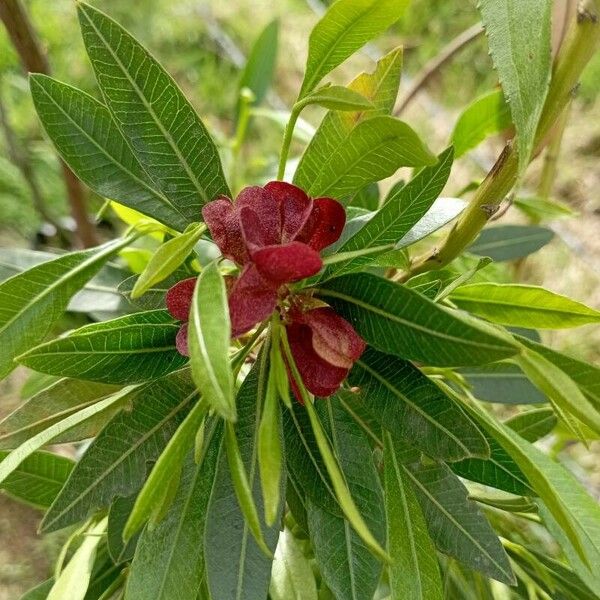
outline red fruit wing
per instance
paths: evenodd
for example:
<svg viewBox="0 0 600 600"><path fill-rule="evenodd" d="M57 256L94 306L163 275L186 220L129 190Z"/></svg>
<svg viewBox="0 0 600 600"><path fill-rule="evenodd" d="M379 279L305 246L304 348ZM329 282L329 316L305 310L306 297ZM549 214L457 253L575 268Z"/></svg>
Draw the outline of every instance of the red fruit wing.
<svg viewBox="0 0 600 600"><path fill-rule="evenodd" d="M187 321L189 316L189 312L196 283L196 277L192 277L178 282L167 291L165 298L167 308L170 314L175 318L180 320Z"/></svg>
<svg viewBox="0 0 600 600"><path fill-rule="evenodd" d="M268 246L252 252L252 259L260 273L267 279L279 285L300 280L318 273L322 266L322 260L317 252L305 244L298 242L290 242L289 244Z"/></svg>

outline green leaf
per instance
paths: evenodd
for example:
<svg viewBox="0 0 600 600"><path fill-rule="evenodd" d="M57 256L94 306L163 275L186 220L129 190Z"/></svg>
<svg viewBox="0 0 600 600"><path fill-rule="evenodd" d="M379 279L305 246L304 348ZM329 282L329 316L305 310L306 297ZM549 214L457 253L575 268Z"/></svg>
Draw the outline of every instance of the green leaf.
<svg viewBox="0 0 600 600"><path fill-rule="evenodd" d="M97 312L106 312L127 313L131 307L128 302L117 289L121 282L129 276L129 272L110 263L106 263L102 268L81 290L74 295L68 305L67 311L88 313ZM58 254L31 250L23 248L0 248L0 281L7 279L32 267L57 258Z"/></svg>
<svg viewBox="0 0 600 600"><path fill-rule="evenodd" d="M282 485L282 442L281 421L278 390L276 381L277 375L271 363L269 371L264 404L259 427L258 438L258 460L262 493L265 506L265 521L267 525L272 526L280 510L280 499L279 495Z"/></svg>
<svg viewBox="0 0 600 600"><path fill-rule="evenodd" d="M313 91L304 98L301 103L304 106L313 104L318 105L330 110L343 111L356 111L369 110L375 108L371 101L352 89L342 86L329 84Z"/></svg>
<svg viewBox="0 0 600 600"><path fill-rule="evenodd" d="M99 195L123 204L178 230L182 230L191 222L199 219L198 214L181 203L174 203L156 188L144 170L111 116L106 106L82 91L41 74L30 74L31 92L36 110L45 130L62 157L81 180Z"/></svg>
<svg viewBox="0 0 600 600"><path fill-rule="evenodd" d="M537 389L518 366L510 363L500 362L500 363L476 367L460 368L459 373L464 376L471 387L471 392L477 399L487 402L506 404L539 404L548 402L546 396Z"/></svg>
<svg viewBox="0 0 600 600"><path fill-rule="evenodd" d="M512 123L510 109L504 99L502 90L493 90L478 98L473 102L460 114L453 131L451 141L454 146L456 159L476 147L489 136L500 133L510 127Z"/></svg>
<svg viewBox="0 0 600 600"><path fill-rule="evenodd" d="M584 393L597 409L600 409L600 367L556 351L540 343L518 336L519 342L542 356L557 366L573 380Z"/></svg>
<svg viewBox="0 0 600 600"><path fill-rule="evenodd" d="M443 596L441 579L434 545L429 535L424 517L408 477L396 458L392 438L389 433L384 433L384 472L388 536L388 552L391 558L389 573L391 600L442 600Z"/></svg>
<svg viewBox="0 0 600 600"><path fill-rule="evenodd" d="M182 469L181 483L173 504L163 521L155 527L145 529L140 538L127 583L126 595L129 600L173 600L197 600L198 592L204 573L203 543L209 499L215 478L222 436L222 424L214 422L206 441L206 450L199 466L194 462L193 452L189 452Z"/></svg>
<svg viewBox="0 0 600 600"><path fill-rule="evenodd" d="M508 559L495 533L475 503L469 499L467 490L456 476L444 464L419 465L401 466L416 494L431 536L440 551L453 557L466 566L487 576L510 585L514 583L514 577Z"/></svg>
<svg viewBox="0 0 600 600"><path fill-rule="evenodd" d="M182 234L169 240L160 246L154 254L139 277L137 279L131 293L131 298L136 299L143 295L157 283L161 282L174 272L187 258L193 250L196 244L207 227L199 225L188 230Z"/></svg>
<svg viewBox="0 0 600 600"><path fill-rule="evenodd" d="M310 562L304 555L299 544L287 527L281 532L275 554L269 590L269 597L273 600L317 600L317 587Z"/></svg>
<svg viewBox="0 0 600 600"><path fill-rule="evenodd" d="M581 538L586 550L588 562L590 564L586 564L579 555L575 547L571 542L566 534L556 520L547 506L542 502L538 502L538 510L543 523L554 539L565 557L571 565L579 577L589 588L595 592L595 599L600 595L600 577L595 567L600 559L600 546L598 543L598 536L597 529L588 537L584 534Z"/></svg>
<svg viewBox="0 0 600 600"><path fill-rule="evenodd" d="M131 409L118 414L99 434L78 463L64 488L46 515L42 524L43 531L52 531L82 520L96 509L109 506L117 496L126 497L139 490L146 476L148 462L156 460L190 409L197 395L187 370L182 370L134 389Z"/></svg>
<svg viewBox="0 0 600 600"><path fill-rule="evenodd" d="M65 311L71 298L96 274L107 260L132 241L128 239L110 242L97 248L71 253L34 267L3 282L0 286L0 378L5 377L16 366L13 359L44 339L56 321Z"/></svg>
<svg viewBox="0 0 600 600"><path fill-rule="evenodd" d="M239 91L245 88L250 89L254 95L254 99L255 104L260 104L265 97L271 84L275 70L278 48L279 24L279 20L275 19L266 25L255 41L248 56L247 61L241 73L239 81Z"/></svg>
<svg viewBox="0 0 600 600"><path fill-rule="evenodd" d="M313 197L321 196L342 197L356 193L364 186L392 175L402 166L418 167L434 164L436 159L421 141L416 133L406 123L387 115L372 117L359 123L349 132L342 146L336 147L322 164L306 191Z"/></svg>
<svg viewBox="0 0 600 600"><path fill-rule="evenodd" d="M307 504L308 525L317 564L327 585L338 598L373 598L381 572L381 563L370 551L346 519L328 512L308 499ZM385 516L382 491L370 444L363 431L346 411L336 396L324 401L318 401L317 408L348 487L366 524L379 544L385 547Z"/></svg>
<svg viewBox="0 0 600 600"><path fill-rule="evenodd" d="M438 157L438 161L434 166L423 168L417 176L390 198L385 203L354 236L350 237L338 250L339 253L349 252L392 245L401 240L424 216L443 189L449 176L453 158L453 151L451 147ZM334 264L329 267L325 276L336 276L362 268L375 258L376 253L357 257L347 262Z"/></svg>
<svg viewBox="0 0 600 600"><path fill-rule="evenodd" d="M486 31L491 55L505 96L511 112L516 131L519 160L519 169L522 173L528 164L533 147L534 138L550 82L551 68L551 0L522 0L517 3L506 0L481 0L478 5Z"/></svg>
<svg viewBox="0 0 600 600"><path fill-rule="evenodd" d="M369 41L383 32L401 17L408 4L408 0L340 0L331 6L312 31L309 40L308 57L300 97L304 97L317 86L321 79Z"/></svg>
<svg viewBox="0 0 600 600"><path fill-rule="evenodd" d="M72 379L60 379L38 393L18 407L0 422L0 449L12 449L59 421L114 394L119 390L119 386L81 381ZM54 439L54 443L63 443L95 437L105 420L116 411L121 410L119 405L98 415L98 419L91 418Z"/></svg>
<svg viewBox="0 0 600 600"><path fill-rule="evenodd" d="M188 360L178 353L175 346L175 339L180 326L164 309L155 311L143 312L100 323L85 326L64 337L43 344L18 357L19 362L35 370L51 374L116 384L126 384L137 383L160 377L183 366Z"/></svg>
<svg viewBox="0 0 600 600"><path fill-rule="evenodd" d="M135 536L126 543L123 539L123 530L128 519L136 499L135 493L128 497L118 497L111 505L108 514L107 539L107 549L113 563L117 565L126 562L130 562L133 558L136 547L139 539L139 535Z"/></svg>
<svg viewBox="0 0 600 600"><path fill-rule="evenodd" d="M486 457L490 454L487 442L477 427L458 405L428 378L410 363L368 347L350 373L348 381L351 386L358 388L358 392L340 392L340 398L352 406L355 401L363 404L372 416L397 439L406 441L431 457L447 461L454 461L473 456Z"/></svg>
<svg viewBox="0 0 600 600"><path fill-rule="evenodd" d="M360 190L353 197L350 202L350 206L357 208L363 208L370 211L375 211L379 207L380 199L380 194L379 185L375 182L368 184Z"/></svg>
<svg viewBox="0 0 600 600"><path fill-rule="evenodd" d="M47 600L80 600L84 600L91 579L94 562L98 546L106 529L107 521L106 517L91 527L85 532L82 543L77 549L62 572L56 580L48 595Z"/></svg>
<svg viewBox="0 0 600 600"><path fill-rule="evenodd" d="M315 408L309 400L305 405L318 448L330 478L335 496L346 519L370 551L376 556L387 562L388 558L380 543L370 529L357 506L335 455L326 436ZM294 369L295 365L290 368Z"/></svg>
<svg viewBox="0 0 600 600"><path fill-rule="evenodd" d="M15 498L35 507L44 509L48 508L60 491L73 467L73 461L65 457L47 452L35 452L27 458L0 484L0 488ZM8 452L0 450L0 461L7 457Z"/></svg>
<svg viewBox="0 0 600 600"><path fill-rule="evenodd" d="M460 308L475 314L495 323L511 326L529 327L539 329L558 329L575 327L587 324L600 322L600 312L571 299L540 287L521 284L502 284L485 282L463 285L451 293L450 300Z"/></svg>
<svg viewBox="0 0 600 600"><path fill-rule="evenodd" d="M534 489L547 506L550 512L573 546L575 552L589 568L596 565L600 550L600 506L587 493L574 477L563 467L510 429L499 422L477 406L471 405L468 410L505 449L524 472Z"/></svg>
<svg viewBox="0 0 600 600"><path fill-rule="evenodd" d="M470 458L457 462L453 462L448 465L454 473L465 479L518 495L535 496L535 491L531 486L526 476L509 454L489 433L485 432L485 437L490 450L489 458Z"/></svg>
<svg viewBox="0 0 600 600"><path fill-rule="evenodd" d="M543 247L553 239L554 233L545 227L535 226L508 225L485 228L475 242L467 248L468 252L482 256L488 256L495 261L504 261L520 259L535 252Z"/></svg>
<svg viewBox="0 0 600 600"><path fill-rule="evenodd" d="M148 519L150 519L150 526L157 524L156 512L164 508L163 502L165 491L172 486L177 488L185 456L193 445L196 434L204 419L208 410L207 403L201 398L193 407L170 439L167 445L152 468L149 475L137 497L122 534L123 540L130 540Z"/></svg>
<svg viewBox="0 0 600 600"><path fill-rule="evenodd" d="M556 425L558 420L552 408L549 407L530 410L516 415L506 420L505 425L511 428L523 438L530 442L535 442L549 434L553 430Z"/></svg>
<svg viewBox="0 0 600 600"><path fill-rule="evenodd" d="M130 389L126 388L124 390L105 399L81 410L56 423L30 438L7 455L0 463L0 484L7 479L19 466L22 462L41 448L69 429L79 424L118 403L122 406L127 402Z"/></svg>
<svg viewBox="0 0 600 600"><path fill-rule="evenodd" d="M435 366L460 366L483 364L505 358L516 353L517 348L501 334L483 323L443 308L407 287L370 274L358 274L344 276L322 284L315 292L352 324L361 336L371 345L378 350Z"/></svg>
<svg viewBox="0 0 600 600"><path fill-rule="evenodd" d="M136 308L143 310L156 310L165 308L165 295L171 287L180 281L191 276L197 275L197 272L193 271L182 264L182 268L177 268L175 272L159 283L155 284L148 289L140 298L132 299L131 294L138 276L133 274L120 283L117 290L126 298L130 300L134 304Z"/></svg>
<svg viewBox="0 0 600 600"><path fill-rule="evenodd" d="M555 406L580 420L595 432L600 434L600 412L584 395L573 380L557 366L540 354L532 350L524 348L516 360L520 367L536 387L546 394Z"/></svg>
<svg viewBox="0 0 600 600"><path fill-rule="evenodd" d="M147 174L162 193L176 206L185 206L187 215L196 215L188 221L197 221L202 205L222 195L231 195L224 177L217 149L201 120L174 81L153 57L123 28L103 13L81 2L77 7L84 43L109 110Z"/></svg>
<svg viewBox="0 0 600 600"><path fill-rule="evenodd" d="M191 359L192 375L198 389L211 407L226 419L235 421L236 414L233 377L229 359L229 350L231 331L227 294L224 279L219 270L216 262L211 262L201 273L195 287L190 313L188 336L188 343Z"/></svg>
<svg viewBox="0 0 600 600"><path fill-rule="evenodd" d="M333 151L346 145L348 136L357 124L372 116L390 114L396 101L401 74L402 60L402 48L397 48L379 60L373 73L362 73L349 84L348 89L355 91L371 101L375 108L371 110L353 113L337 111L329 111L322 121L317 131L308 141L310 142L299 163L294 178L294 183L307 190L316 177L325 161L329 158Z"/></svg>
<svg viewBox="0 0 600 600"><path fill-rule="evenodd" d="M307 413L298 402L292 401L291 407L283 412L283 432L285 444L285 457L289 477L295 486L317 506L332 514L341 517L342 513L336 499L332 484L318 447Z"/></svg>
<svg viewBox="0 0 600 600"><path fill-rule="evenodd" d="M258 546L241 511L233 485L227 459L222 448L207 515L204 548L208 586L212 600L262 600L267 596L272 562ZM264 512L258 474L257 453L258 430L260 421L260 399L264 397L267 376L265 352L264 352L242 384L237 397L238 419L236 425L239 448L259 520ZM279 526L268 527L261 523L262 535L270 551L275 551L279 534Z"/></svg>
<svg viewBox="0 0 600 600"><path fill-rule="evenodd" d="M566 204L555 199L552 200L539 197L518 197L513 200L513 205L520 210L532 220L536 222L544 220L553 220L561 218L570 218L578 214Z"/></svg>
<svg viewBox="0 0 600 600"><path fill-rule="evenodd" d="M226 426L225 439L225 445L228 464L233 485L239 506L250 531L262 552L268 557L272 559L272 553L266 544L262 533L261 524L256 505L254 501L253 495L238 444L233 425L229 422Z"/></svg>

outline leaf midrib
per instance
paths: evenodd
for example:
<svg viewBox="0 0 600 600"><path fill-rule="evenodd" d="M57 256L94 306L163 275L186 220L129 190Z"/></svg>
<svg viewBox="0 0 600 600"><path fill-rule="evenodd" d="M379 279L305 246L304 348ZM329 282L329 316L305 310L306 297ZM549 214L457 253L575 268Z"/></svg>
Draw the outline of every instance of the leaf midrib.
<svg viewBox="0 0 600 600"><path fill-rule="evenodd" d="M201 187L190 166L184 158L169 132L165 128L158 118L150 103L146 99L138 85L130 76L124 65L116 54L112 49L105 38L95 24L87 14L85 5L81 4L81 10L92 27L125 76L154 121L163 135L188 176L205 202L207 202L208 198L205 190ZM170 78L168 74L160 66L159 68L163 74ZM171 80L170 84L174 87L175 83ZM146 53L146 58L150 58ZM120 32L121 36L124 33Z"/></svg>
<svg viewBox="0 0 600 600"><path fill-rule="evenodd" d="M81 127L55 100L42 85L40 85L33 77L32 82L38 86L55 106L88 140L91 143L105 156L122 171L128 175L147 190L163 204L167 205L174 210L187 222L187 217L165 196L154 189L146 182L128 169L125 168L123 164L119 162L101 146L88 134L86 130ZM80 92L86 96L89 96L89 99L98 104L98 107L107 110L109 109L83 91ZM112 120L109 111L108 117Z"/></svg>
<svg viewBox="0 0 600 600"><path fill-rule="evenodd" d="M129 244L130 240L126 239L116 243L109 244L103 251L96 253L92 253L91 256L60 277L38 294L18 311L0 328L0 336L4 333L12 323L39 301L47 296L62 284L72 279L89 266L95 262L99 261L107 255L113 254L122 246ZM20 275L29 271L23 271ZM41 263L40 267L44 264L49 263ZM54 260L60 260L61 257Z"/></svg>
<svg viewBox="0 0 600 600"><path fill-rule="evenodd" d="M169 421L186 405L190 402L197 393L195 389L194 392L190 393L184 400L177 405L162 419L156 425L146 432L114 462L106 469L71 502L61 511L55 517L52 521L44 524L44 529L46 530L62 517L93 490L95 486L117 467L153 435L158 431Z"/></svg>
<svg viewBox="0 0 600 600"><path fill-rule="evenodd" d="M496 565L500 572L507 576L507 579L511 580L512 578L511 574L506 572L480 543L476 538L472 537L470 533L457 521L454 518L451 514L446 511L445 507L440 504L435 497L430 494L428 489L410 472L410 470L403 466L404 471L421 491L454 526L462 533L490 560L492 564Z"/></svg>
<svg viewBox="0 0 600 600"><path fill-rule="evenodd" d="M416 329L429 335L460 344L493 350L502 351L510 350L510 346L500 346L459 338L434 330L428 329L423 326L387 312L385 310L343 293L327 289L319 288L314 291L319 295L334 297L342 300L350 304L354 304L370 312L372 312L392 321L395 321L411 329Z"/></svg>
<svg viewBox="0 0 600 600"><path fill-rule="evenodd" d="M453 440L456 445L464 451L467 457L475 457L466 445L448 429L430 415L422 410L419 406L414 403L398 389L365 363L359 359L356 363L387 388L396 396L403 401L415 411L432 424L435 428L440 430L448 437Z"/></svg>

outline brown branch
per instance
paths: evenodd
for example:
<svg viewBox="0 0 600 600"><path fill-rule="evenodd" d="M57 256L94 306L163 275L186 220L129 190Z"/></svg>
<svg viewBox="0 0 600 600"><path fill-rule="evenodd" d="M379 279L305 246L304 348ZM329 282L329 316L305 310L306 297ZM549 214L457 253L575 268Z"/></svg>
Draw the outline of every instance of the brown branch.
<svg viewBox="0 0 600 600"><path fill-rule="evenodd" d="M20 171L23 179L29 189L34 207L44 221L52 225L63 242L68 241L62 228L56 219L50 214L47 208L41 191L35 176L33 169L26 151L20 147L14 131L11 125L8 113L3 100L1 84L0 86L0 129L2 129L7 148L7 153L10 160Z"/></svg>
<svg viewBox="0 0 600 600"><path fill-rule="evenodd" d="M398 116L403 112L416 96L429 82L432 78L442 67L453 59L456 54L481 35L484 30L481 23L477 23L461 33L448 44L433 58L425 65L415 78L412 86L404 98L395 111L395 115Z"/></svg>
<svg viewBox="0 0 600 600"><path fill-rule="evenodd" d="M0 18L4 23L12 43L20 58L23 67L26 72L35 72L50 74L50 69L48 61L25 10L20 0L0 0ZM62 170L72 215L76 223L78 236L82 246L87 247L97 245L98 241L95 230L88 217L85 205L84 191L80 182L64 162L60 159Z"/></svg>

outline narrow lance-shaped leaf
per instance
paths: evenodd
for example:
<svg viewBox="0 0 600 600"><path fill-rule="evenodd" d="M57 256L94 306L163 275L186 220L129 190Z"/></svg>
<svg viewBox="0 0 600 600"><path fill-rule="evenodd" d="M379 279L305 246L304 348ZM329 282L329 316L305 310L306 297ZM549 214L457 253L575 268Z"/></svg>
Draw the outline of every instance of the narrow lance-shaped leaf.
<svg viewBox="0 0 600 600"><path fill-rule="evenodd" d="M482 256L488 256L495 261L515 260L532 254L550 242L555 234L548 228L538 226L508 225L486 227L477 239L467 250L472 253Z"/></svg>
<svg viewBox="0 0 600 600"><path fill-rule="evenodd" d="M280 535L275 555L269 593L269 597L273 600L289 600L291 596L295 600L317 600L317 587L310 562L304 555L299 543L286 527Z"/></svg>
<svg viewBox="0 0 600 600"><path fill-rule="evenodd" d="M374 109L356 112L329 111L323 119L318 129L309 140L309 144L302 157L294 175L294 183L305 189L309 188L324 163L335 149L342 147L351 131L362 121L373 116L390 114L396 100L400 80L402 63L402 48L397 48L379 60L373 73L362 73L348 85L348 89L356 92L373 102Z"/></svg>
<svg viewBox="0 0 600 600"><path fill-rule="evenodd" d="M534 442L546 436L553 430L557 423L557 417L551 407L535 409L526 411L513 416L505 421L505 425L512 429L527 441Z"/></svg>
<svg viewBox="0 0 600 600"><path fill-rule="evenodd" d="M310 34L308 56L304 80L299 97L303 97L309 92L313 90L322 78L370 40L380 34L401 17L408 3L407 0L341 0L331 6Z"/></svg>
<svg viewBox="0 0 600 600"><path fill-rule="evenodd" d="M56 530L84 519L96 509L109 506L117 496L126 497L139 490L147 475L147 462L156 460L190 409L197 393L186 370L182 370L134 389L129 399L132 403L131 409L120 413L102 430L77 464L65 486L44 518L42 529L46 531Z"/></svg>
<svg viewBox="0 0 600 600"><path fill-rule="evenodd" d="M136 533L146 520L150 519L152 525L157 523L156 517L157 510L164 512L163 496L166 489L177 486L185 456L193 445L196 434L208 410L207 404L201 399L193 407L171 438L152 469L149 476L137 497L134 505L123 531L123 539L128 540Z"/></svg>
<svg viewBox="0 0 600 600"><path fill-rule="evenodd" d="M571 299L540 287L518 284L475 283L459 287L449 297L458 307L494 322L503 325L541 329L562 329L600 322L600 312Z"/></svg>
<svg viewBox="0 0 600 600"><path fill-rule="evenodd" d="M308 526L317 564L327 585L338 598L371 598L376 590L382 567L380 560L372 554L348 521L344 517L333 514L307 498L306 505ZM334 396L326 401L318 401L316 407L348 487L366 523L376 540L385 547L385 516L382 490L370 443L364 431L346 410L338 397Z"/></svg>
<svg viewBox="0 0 600 600"><path fill-rule="evenodd" d="M277 374L274 368L270 365L263 410L258 433L258 460L260 471L261 485L265 507L265 521L267 525L272 526L279 511L282 468L281 425L280 410L276 378Z"/></svg>
<svg viewBox="0 0 600 600"><path fill-rule="evenodd" d="M393 175L402 166L418 167L435 164L435 157L422 142L414 130L405 123L390 116L382 115L360 122L349 134L344 144L334 150L321 165L319 170L307 191L311 196L323 196L342 197L356 193L367 184Z"/></svg>
<svg viewBox="0 0 600 600"><path fill-rule="evenodd" d="M63 600L67 597L71 600L84 600L92 574L94 562L98 546L102 539L107 525L106 517L86 530L81 544L70 559L67 565L56 580L48 595L46 600Z"/></svg>
<svg viewBox="0 0 600 600"><path fill-rule="evenodd" d="M0 378L4 377L16 366L13 362L14 358L45 338L58 318L64 313L70 300L101 268L112 256L131 242L131 238L110 242L97 248L71 253L34 267L3 282L0 286Z"/></svg>
<svg viewBox="0 0 600 600"><path fill-rule="evenodd" d="M514 583L514 578L509 561L496 534L475 503L469 499L467 490L446 465L440 464L423 465L414 464L402 467L416 494L431 536L440 551L453 557L465 565L490 577L510 585Z"/></svg>
<svg viewBox="0 0 600 600"><path fill-rule="evenodd" d="M441 600L443 596L440 574L436 558L435 547L429 535L424 517L408 477L396 458L392 438L389 433L384 433L384 471L388 536L388 550L391 560L389 572L391 600Z"/></svg>
<svg viewBox="0 0 600 600"><path fill-rule="evenodd" d="M223 194L229 195L229 189L225 180L217 149L201 120L174 81L153 57L123 28L103 13L82 2L77 6L84 43L109 110L147 174L161 191L174 205L186 207L187 214L196 214L190 221L197 220L202 205Z"/></svg>
<svg viewBox="0 0 600 600"><path fill-rule="evenodd" d="M122 392L115 394L60 421L30 438L6 456L0 463L0 483L6 480L19 466L22 462L56 437L71 428L105 410L117 403L125 403L131 390L126 388Z"/></svg>
<svg viewBox="0 0 600 600"><path fill-rule="evenodd" d="M537 127L549 86L551 70L551 0L520 0L517 4L507 0L481 0L478 5L486 31L491 55L501 83L503 91L509 105L516 130L520 172L526 167L532 150Z"/></svg>
<svg viewBox="0 0 600 600"><path fill-rule="evenodd" d="M356 363L350 374L348 381L351 386L358 388L358 392L341 392L341 398L352 404L357 401L364 405L375 419L397 439L405 440L433 458L449 461L475 456L486 458L489 454L489 448L484 437L473 422L455 402L415 367L407 362L369 347Z"/></svg>
<svg viewBox="0 0 600 600"><path fill-rule="evenodd" d="M131 292L131 298L136 299L143 295L146 291L156 284L162 281L174 272L187 258L207 227L199 225L189 229L179 236L173 238L162 244L154 254L137 280Z"/></svg>
<svg viewBox="0 0 600 600"><path fill-rule="evenodd" d="M572 379L599 411L600 408L600 368L593 364L587 363L574 357L556 351L544 345L518 335L519 342L535 352L539 354L558 367Z"/></svg>
<svg viewBox="0 0 600 600"><path fill-rule="evenodd" d="M572 545L575 552L589 569L596 565L600 550L600 508L597 503L565 468L511 430L494 419L486 411L474 405L467 408L474 415L492 436L507 450L523 471Z"/></svg>
<svg viewBox="0 0 600 600"><path fill-rule="evenodd" d="M339 253L349 252L379 247L383 247L395 244L424 216L444 187L449 176L453 158L453 151L451 147L438 157L438 161L436 165L424 168L417 176L390 198L360 230L338 249ZM360 268L369 263L378 254L370 254L358 257L348 262L335 264L328 268L328 276L340 275Z"/></svg>
<svg viewBox="0 0 600 600"><path fill-rule="evenodd" d="M224 280L215 261L203 269L196 284L192 301L188 334L193 379L207 403L226 419L235 420L236 416L233 377L228 355L231 335L228 301Z"/></svg>
<svg viewBox="0 0 600 600"><path fill-rule="evenodd" d="M211 598L215 600L245 600L249 598L264 599L268 592L272 560L258 546L238 503L224 447L222 447L215 482L212 489L206 524L206 532L204 538L204 549L206 564L206 576ZM263 538L270 552L274 552L279 534L279 524L268 527L261 521L264 512L258 472L257 455L258 430L260 421L260 409L265 391L267 373L265 352L263 352L242 384L237 396L238 420L236 424L237 442L244 469L259 519Z"/></svg>
<svg viewBox="0 0 600 600"><path fill-rule="evenodd" d="M357 506L347 485L337 460L328 441L312 399L306 389L299 373L289 346L285 333L282 338L286 361L291 371L297 386L301 393L303 402L306 408L317 445L330 478L336 498L345 517L370 550L376 555L386 561L388 557L366 523Z"/></svg>
<svg viewBox="0 0 600 600"><path fill-rule="evenodd" d="M546 394L559 409L577 418L598 434L600 434L600 413L584 395L570 377L557 366L543 356L529 349L523 349L517 360L518 364L536 387Z"/></svg>
<svg viewBox="0 0 600 600"><path fill-rule="evenodd" d="M113 120L108 108L91 96L80 90L41 74L30 74L30 86L35 108L46 132L63 158L78 177L99 195L119 202L161 222L181 232L191 221L198 220L198 214L183 204L173 202L157 189L142 167L123 135Z"/></svg>
<svg viewBox="0 0 600 600"><path fill-rule="evenodd" d="M278 48L279 26L279 21L276 19L266 25L259 35L253 45L239 80L239 90L246 88L250 89L254 95L255 103L260 105L267 93L273 77L275 70Z"/></svg>
<svg viewBox="0 0 600 600"><path fill-rule="evenodd" d="M192 452L188 452L183 465L181 484L171 507L163 521L153 528L146 528L140 538L127 583L126 595L131 600L146 600L151 597L155 600L197 600L199 587L204 576L203 540L209 500L215 477L222 437L222 424L214 420L207 434L206 445L200 464L195 463Z"/></svg>
<svg viewBox="0 0 600 600"><path fill-rule="evenodd" d="M119 390L119 386L89 382L72 379L60 379L48 387L40 391L22 404L0 422L0 449L9 449L14 448L53 424L82 409L108 397ZM91 418L79 426L73 427L55 439L54 443L63 443L92 437L99 431L100 423ZM111 411L105 411L104 416L108 415Z"/></svg>
<svg viewBox="0 0 600 600"><path fill-rule="evenodd" d="M356 274L343 276L322 284L315 294L323 299L345 318L349 320L361 336L371 345L378 350L434 366L463 366L491 362L514 355L518 349L507 337L484 323L448 310L436 304L407 287L370 274Z"/></svg>
<svg viewBox="0 0 600 600"><path fill-rule="evenodd" d="M175 340L180 326L164 309L137 313L116 319L84 326L68 335L38 346L18 358L19 362L38 371L51 374L116 384L129 384L142 382L162 376L181 367L186 363L186 359L176 351Z"/></svg>
<svg viewBox="0 0 600 600"><path fill-rule="evenodd" d="M47 509L60 491L75 463L70 459L53 453L40 451L33 454L24 460L15 471L0 484L0 489L23 502L38 508ZM8 452L0 450L0 461L7 457Z"/></svg>
<svg viewBox="0 0 600 600"><path fill-rule="evenodd" d="M478 98L463 111L456 122L451 138L457 158L474 148L489 136L502 132L512 124L510 110L504 99L503 91L499 90L494 90Z"/></svg>

